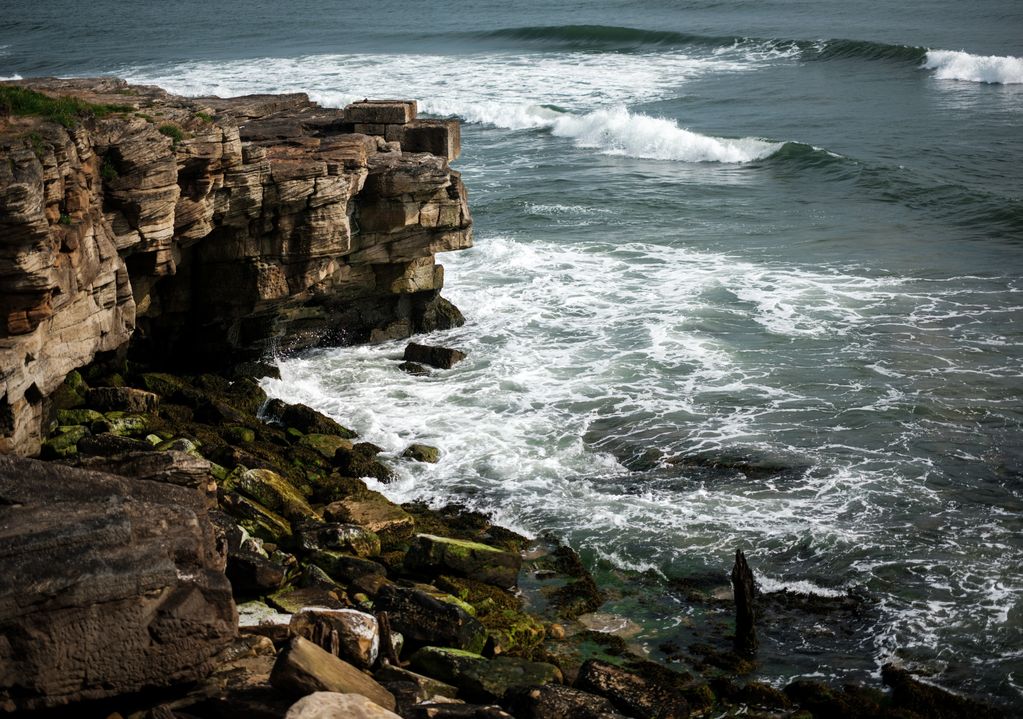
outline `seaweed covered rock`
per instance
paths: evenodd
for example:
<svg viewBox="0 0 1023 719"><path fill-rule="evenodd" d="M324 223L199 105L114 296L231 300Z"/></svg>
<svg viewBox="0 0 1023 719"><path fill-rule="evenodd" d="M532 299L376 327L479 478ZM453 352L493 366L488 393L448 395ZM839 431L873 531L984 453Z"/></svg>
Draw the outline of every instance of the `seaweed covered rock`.
<svg viewBox="0 0 1023 719"><path fill-rule="evenodd" d="M239 492L289 520L313 519L318 521L321 517L310 506L302 494L286 480L277 473L267 469L247 469L243 466L239 466L223 481L223 489Z"/></svg>

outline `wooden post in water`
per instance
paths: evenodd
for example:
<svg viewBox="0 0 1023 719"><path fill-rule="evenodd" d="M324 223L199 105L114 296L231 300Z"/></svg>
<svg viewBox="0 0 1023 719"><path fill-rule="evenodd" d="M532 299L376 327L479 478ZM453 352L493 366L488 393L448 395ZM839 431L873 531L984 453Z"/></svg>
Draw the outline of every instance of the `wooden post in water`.
<svg viewBox="0 0 1023 719"><path fill-rule="evenodd" d="M736 550L735 561L731 574L736 612L735 648L738 653L749 655L756 651L758 644L755 627L754 584L753 574L741 550Z"/></svg>

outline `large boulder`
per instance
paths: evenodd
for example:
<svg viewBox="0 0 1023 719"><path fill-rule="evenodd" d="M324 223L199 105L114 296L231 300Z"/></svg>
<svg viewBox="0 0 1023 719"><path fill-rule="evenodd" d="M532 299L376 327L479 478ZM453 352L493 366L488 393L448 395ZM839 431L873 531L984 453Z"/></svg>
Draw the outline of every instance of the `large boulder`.
<svg viewBox="0 0 1023 719"><path fill-rule="evenodd" d="M291 622L291 630L293 634L313 641L337 656L363 669L369 669L376 662L380 644L379 626L376 618L372 615L352 609L330 609L319 607L308 607L293 615Z"/></svg>
<svg viewBox="0 0 1023 719"><path fill-rule="evenodd" d="M212 658L236 636L237 616L229 582L224 574L225 560L201 497L194 490L165 483L132 479L0 455L0 640L0 707L9 710L37 709L197 681L210 672Z"/></svg>
<svg viewBox="0 0 1023 719"><path fill-rule="evenodd" d="M317 521L321 518L310 506L302 494L280 475L268 469L249 469L239 465L223 482L223 489L237 491L291 521L312 519Z"/></svg>
<svg viewBox="0 0 1023 719"><path fill-rule="evenodd" d="M449 369L459 362L465 359L467 355L463 352L458 350L436 346L425 345L410 342L404 352L403 359L408 362L428 365L443 369Z"/></svg>

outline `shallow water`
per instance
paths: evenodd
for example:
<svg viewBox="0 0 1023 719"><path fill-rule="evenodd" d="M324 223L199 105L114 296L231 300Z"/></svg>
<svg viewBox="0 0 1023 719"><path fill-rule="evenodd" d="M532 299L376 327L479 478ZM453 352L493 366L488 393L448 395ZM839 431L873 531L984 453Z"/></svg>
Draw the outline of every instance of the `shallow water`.
<svg viewBox="0 0 1023 719"><path fill-rule="evenodd" d="M795 627L764 638L762 671L773 682L799 674L864 678L895 656L948 687L1023 703L1022 447L1023 135L1023 7L997 1L880 8L864 2L699 2L475 4L471 15L439 2L412 13L398 3L332 6L239 2L231 13L209 2L119 9L120 27L110 27L111 2L69 12L69 3L16 3L0 19L0 75L113 73L187 94L305 91L329 106L368 96L417 96L425 112L464 118L462 169L476 218L477 248L445 257L448 295L468 316L466 327L425 338L470 352L457 368L421 379L397 372L402 343L317 352L285 361L271 392L327 410L395 454L415 439L441 448L438 466L398 465L399 481L382 489L394 498L465 502L531 534L552 530L580 550L604 580L620 588L610 608L643 620L638 642L654 652L664 639L686 640L691 608L673 590L672 578L699 576L724 584L734 548L744 548L764 588L863 596L867 609L849 626Z"/></svg>

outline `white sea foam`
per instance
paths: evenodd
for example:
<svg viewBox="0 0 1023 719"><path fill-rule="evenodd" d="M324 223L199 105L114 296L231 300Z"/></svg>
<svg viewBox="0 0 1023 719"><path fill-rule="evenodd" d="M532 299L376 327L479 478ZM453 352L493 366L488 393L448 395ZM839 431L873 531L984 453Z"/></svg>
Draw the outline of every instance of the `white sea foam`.
<svg viewBox="0 0 1023 719"><path fill-rule="evenodd" d="M360 55L327 55L298 58L271 58L224 62L191 62L165 66L127 67L121 72L131 81L156 84L183 95L234 95L259 92L308 92L313 99L327 106L341 106L360 98L370 96L420 97L423 112L439 115L456 115L467 121L513 130L542 129L574 141L579 146L631 157L692 162L747 162L772 154L782 145L754 138L733 139L712 137L678 127L676 122L627 111L623 103L639 103L672 96L687 80L710 73L741 72L756 66L754 62L726 57L693 57L680 52L630 54L565 53L528 56L497 54L465 56L408 55L394 56Z"/></svg>
<svg viewBox="0 0 1023 719"><path fill-rule="evenodd" d="M9 76L0 76L0 81L14 81L24 79L18 74L14 74Z"/></svg>
<svg viewBox="0 0 1023 719"><path fill-rule="evenodd" d="M1023 58L1011 56L988 56L976 55L960 51L936 50L928 50L923 67L935 71L935 78L993 84L1023 84Z"/></svg>

